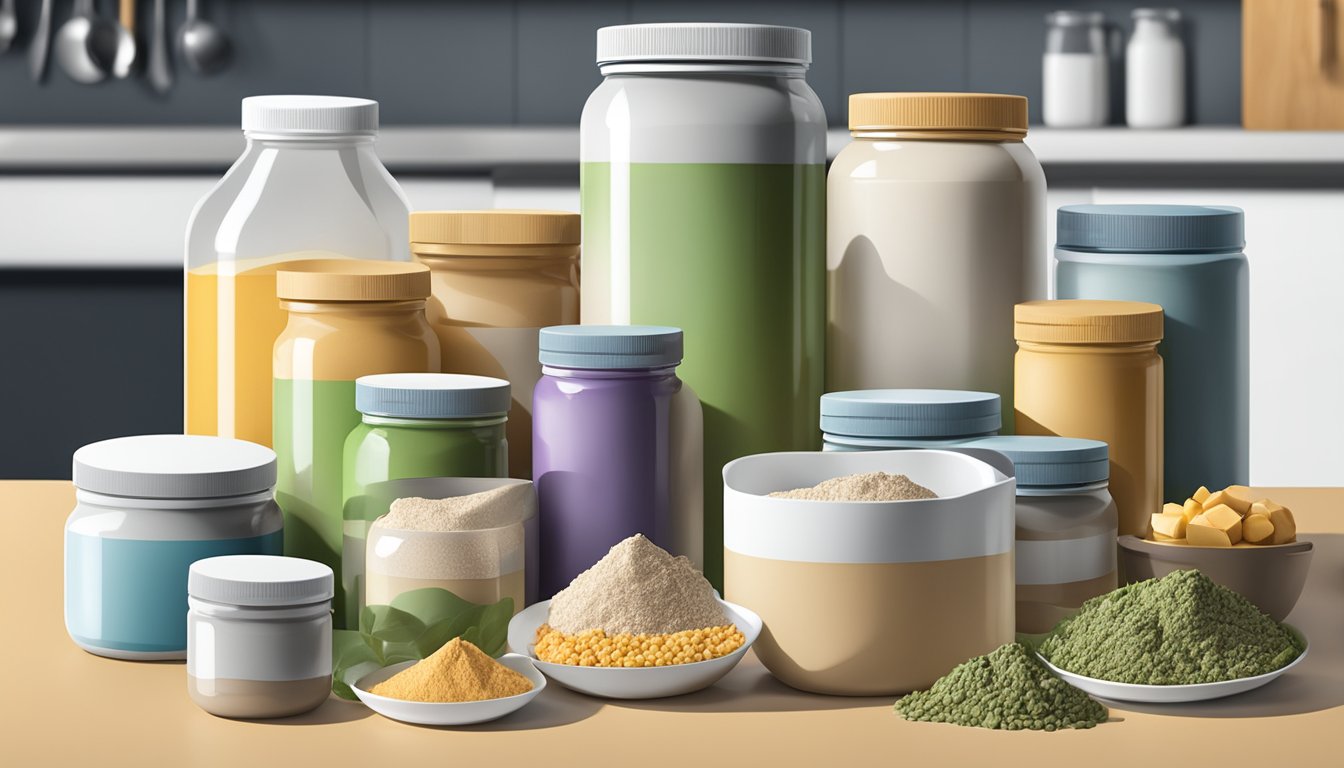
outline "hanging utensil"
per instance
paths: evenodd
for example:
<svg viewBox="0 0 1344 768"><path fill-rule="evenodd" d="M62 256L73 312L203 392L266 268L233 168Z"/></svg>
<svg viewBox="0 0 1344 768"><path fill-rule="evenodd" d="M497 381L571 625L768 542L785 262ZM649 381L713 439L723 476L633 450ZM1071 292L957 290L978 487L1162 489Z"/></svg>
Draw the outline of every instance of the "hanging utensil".
<svg viewBox="0 0 1344 768"><path fill-rule="evenodd" d="M219 71L227 64L231 47L229 38L220 27L207 20L201 18L199 14L198 0L187 0L187 18L179 32L181 54L189 69L199 75L208 75Z"/></svg>
<svg viewBox="0 0 1344 768"><path fill-rule="evenodd" d="M120 80L129 76L137 58L137 43L135 35L135 0L121 0L119 7L119 22L116 26L117 36L116 53L112 68L113 75Z"/></svg>
<svg viewBox="0 0 1344 768"><path fill-rule="evenodd" d="M10 48L17 31L17 19L14 0L4 0L0 8L0 53L6 52Z"/></svg>
<svg viewBox="0 0 1344 768"><path fill-rule="evenodd" d="M105 78L115 61L117 45L117 31L112 23L97 16L93 0L76 0L72 17L58 29L55 41L55 54L58 63L71 79L83 84L97 83Z"/></svg>
<svg viewBox="0 0 1344 768"><path fill-rule="evenodd" d="M36 82L42 82L45 76L49 57L49 50L51 38L51 21L53 0L42 0L39 18L29 50L30 76Z"/></svg>
<svg viewBox="0 0 1344 768"><path fill-rule="evenodd" d="M168 36L165 6L165 0L155 0L150 35L150 47L148 55L148 78L152 87L159 93L165 93L172 88L173 78L168 59Z"/></svg>

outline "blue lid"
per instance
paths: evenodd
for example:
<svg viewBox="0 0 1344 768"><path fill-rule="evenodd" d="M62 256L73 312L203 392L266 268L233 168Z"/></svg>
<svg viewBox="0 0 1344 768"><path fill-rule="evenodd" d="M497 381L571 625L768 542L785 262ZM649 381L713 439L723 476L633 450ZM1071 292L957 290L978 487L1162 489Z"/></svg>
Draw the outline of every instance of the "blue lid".
<svg viewBox="0 0 1344 768"><path fill-rule="evenodd" d="M369 415L413 419L455 419L485 418L506 415L511 407L510 383L502 379L473 375L430 373L395 373L363 376L355 380L355 403L357 411Z"/></svg>
<svg viewBox="0 0 1344 768"><path fill-rule="evenodd" d="M985 448L997 451L1008 457L1014 464L1018 485L1034 487L1049 486L1078 486L1106 482L1109 478L1109 453L1107 443L1095 440L1052 436L1007 435L982 438L964 443L966 447Z"/></svg>
<svg viewBox="0 0 1344 768"><path fill-rule="evenodd" d="M857 437L900 438L950 438L979 435L992 435L1001 428L1001 400L999 394L970 391L926 389L877 389L827 393L822 396L820 426L824 433Z"/></svg>
<svg viewBox="0 0 1344 768"><path fill-rule="evenodd" d="M1106 205L1086 204L1061 206L1057 214L1057 248L1068 249L1124 252L1212 252L1241 250L1244 246L1244 214L1240 208L1228 206L1157 205Z"/></svg>
<svg viewBox="0 0 1344 768"><path fill-rule="evenodd" d="M568 325L543 328L539 333L539 360L543 365L597 370L656 368L679 365L683 355L683 332L678 328L662 326L620 325Z"/></svg>

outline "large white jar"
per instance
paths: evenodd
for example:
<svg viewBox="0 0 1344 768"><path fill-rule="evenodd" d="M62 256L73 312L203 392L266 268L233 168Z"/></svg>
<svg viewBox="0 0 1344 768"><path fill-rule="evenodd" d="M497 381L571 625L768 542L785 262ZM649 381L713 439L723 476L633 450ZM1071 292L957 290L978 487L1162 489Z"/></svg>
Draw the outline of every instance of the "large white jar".
<svg viewBox="0 0 1344 768"><path fill-rule="evenodd" d="M850 127L854 140L837 155L828 174L827 253L828 284L827 391L893 388L956 389L992 392L1011 402L1013 375L1012 309L1019 300L1046 295L1045 176L1035 157L1022 141L1027 131L1027 99L1021 96L947 93L869 93L850 96ZM1003 427L1011 433L1010 412Z"/></svg>

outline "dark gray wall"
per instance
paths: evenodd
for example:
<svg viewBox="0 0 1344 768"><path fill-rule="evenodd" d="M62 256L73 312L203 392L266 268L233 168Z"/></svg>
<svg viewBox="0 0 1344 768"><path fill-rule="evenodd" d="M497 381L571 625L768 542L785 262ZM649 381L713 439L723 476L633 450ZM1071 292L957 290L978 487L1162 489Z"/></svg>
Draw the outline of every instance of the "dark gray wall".
<svg viewBox="0 0 1344 768"><path fill-rule="evenodd" d="M164 97L152 93L143 81L110 82L94 86L76 85L53 66L43 86L31 83L25 53L40 0L19 0L20 30L15 49L0 57L0 123L236 124L239 98L256 93L338 93L379 99L385 124L573 124L599 75L593 63L594 29L604 24L676 20L751 21L797 25L813 30L815 62L809 78L835 124L845 123L845 93L867 90L976 90L1022 93L1033 99L1032 120L1039 120L1040 64L1046 11L1071 7L1100 9L1127 31L1130 11L1142 0L640 0L201 0L206 14L226 29L236 44L233 66L213 78L199 78L177 66L177 87ZM1207 124L1240 122L1240 3L1236 0L1183 0L1174 4L1187 13L1192 121ZM170 0L170 28L175 31L185 8L182 0ZM142 43L153 3L143 0L138 4ZM56 0L57 25L69 15L70 0ZM97 0L101 13L114 14L114 0Z"/></svg>

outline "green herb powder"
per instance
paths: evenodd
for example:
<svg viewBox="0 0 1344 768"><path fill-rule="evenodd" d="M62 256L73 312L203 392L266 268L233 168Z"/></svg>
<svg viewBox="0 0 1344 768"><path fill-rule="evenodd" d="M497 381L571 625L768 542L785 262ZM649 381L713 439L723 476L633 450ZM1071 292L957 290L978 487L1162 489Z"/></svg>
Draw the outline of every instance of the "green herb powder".
<svg viewBox="0 0 1344 768"><path fill-rule="evenodd" d="M1173 572L1165 577L1135 583L1087 601L1076 615L1061 622L1041 644L1040 653L1057 667L1084 676L1121 683L1167 685L1209 683L1265 674L1281 668L1297 657L1302 650L1290 632L1243 597L1194 570Z"/></svg>
<svg viewBox="0 0 1344 768"><path fill-rule="evenodd" d="M1107 719L1107 709L1082 691L1051 674L1024 645L1015 643L1002 646L989 654L963 663L933 684L929 690L910 694L896 701L895 711L907 720L937 722L1004 730L1038 730L1053 731L1064 728L1090 728Z"/></svg>

